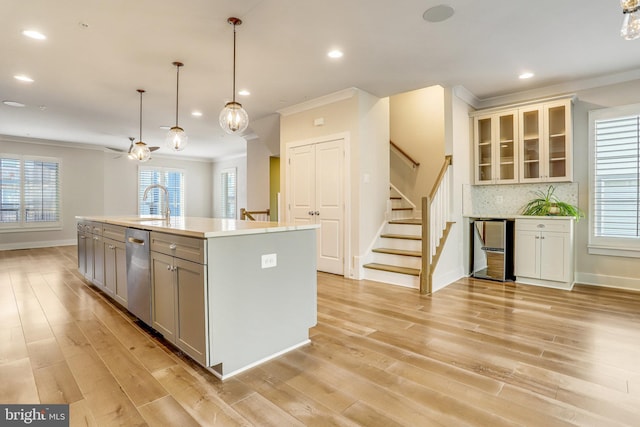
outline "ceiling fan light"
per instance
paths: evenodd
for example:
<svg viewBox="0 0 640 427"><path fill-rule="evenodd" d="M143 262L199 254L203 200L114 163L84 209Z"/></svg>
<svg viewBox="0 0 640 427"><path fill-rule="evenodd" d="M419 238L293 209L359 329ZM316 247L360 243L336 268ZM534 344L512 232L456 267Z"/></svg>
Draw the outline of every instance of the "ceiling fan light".
<svg viewBox="0 0 640 427"><path fill-rule="evenodd" d="M248 127L249 119L248 115L240 103L236 102L228 102L220 113L219 120L220 125L225 132L229 134L241 133Z"/></svg>
<svg viewBox="0 0 640 427"><path fill-rule="evenodd" d="M188 137L182 128L174 125L169 131L165 140L166 147L174 151L180 151L184 150L188 142Z"/></svg>
<svg viewBox="0 0 640 427"><path fill-rule="evenodd" d="M146 143L142 142L143 141L139 141L134 144L134 146L131 151L133 158L141 162L145 162L150 159L151 153L149 148Z"/></svg>

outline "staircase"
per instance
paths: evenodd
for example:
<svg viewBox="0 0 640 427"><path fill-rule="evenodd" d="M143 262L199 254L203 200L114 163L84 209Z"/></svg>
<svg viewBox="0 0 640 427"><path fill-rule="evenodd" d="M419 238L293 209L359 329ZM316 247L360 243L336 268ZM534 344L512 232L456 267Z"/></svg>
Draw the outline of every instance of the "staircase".
<svg viewBox="0 0 640 427"><path fill-rule="evenodd" d="M378 238L375 246L370 255L371 262L364 265L366 279L419 289L420 283L419 278L421 270L422 227L420 219L406 218L389 220ZM404 210L399 212L408 212Z"/></svg>
<svg viewBox="0 0 640 427"><path fill-rule="evenodd" d="M423 293L431 293L433 273L444 248L445 243L454 222L449 221L450 190L450 176L449 172L452 161L451 156L446 156L445 161L432 191L427 196L422 198L422 211L418 213L415 206L391 184L390 194L390 219L377 239L364 267L366 279L419 289ZM423 223L428 225L423 228Z"/></svg>

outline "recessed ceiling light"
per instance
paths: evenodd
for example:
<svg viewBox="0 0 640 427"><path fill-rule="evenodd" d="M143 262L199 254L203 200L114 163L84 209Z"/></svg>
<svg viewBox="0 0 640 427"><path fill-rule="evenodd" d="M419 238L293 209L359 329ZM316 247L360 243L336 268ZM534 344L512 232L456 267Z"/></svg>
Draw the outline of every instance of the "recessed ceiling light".
<svg viewBox="0 0 640 427"><path fill-rule="evenodd" d="M20 102L6 100L2 102L4 103L2 104L12 107L16 107L18 108L25 107L25 104L20 103Z"/></svg>
<svg viewBox="0 0 640 427"><path fill-rule="evenodd" d="M30 83L34 81L33 79L25 75L16 75L13 77L17 80L24 82Z"/></svg>
<svg viewBox="0 0 640 427"><path fill-rule="evenodd" d="M534 75L534 73L530 72L525 72L519 75L520 80L521 79L528 79L533 77Z"/></svg>
<svg viewBox="0 0 640 427"><path fill-rule="evenodd" d="M441 22L446 20L450 18L454 15L455 11L451 6L443 4L434 6L426 10L423 14L423 19L428 22L433 23Z"/></svg>
<svg viewBox="0 0 640 427"><path fill-rule="evenodd" d="M27 37L38 40L45 40L47 37L43 34L37 31L33 30L26 30L22 31L22 34Z"/></svg>
<svg viewBox="0 0 640 427"><path fill-rule="evenodd" d="M343 57L343 52L339 50L330 50L327 55L331 58L339 58Z"/></svg>
<svg viewBox="0 0 640 427"><path fill-rule="evenodd" d="M191 114L196 117L200 117L204 114L202 112L198 111L193 111Z"/></svg>
<svg viewBox="0 0 640 427"><path fill-rule="evenodd" d="M245 89L238 91L238 95L245 96L249 96L250 94L251 93L247 90Z"/></svg>

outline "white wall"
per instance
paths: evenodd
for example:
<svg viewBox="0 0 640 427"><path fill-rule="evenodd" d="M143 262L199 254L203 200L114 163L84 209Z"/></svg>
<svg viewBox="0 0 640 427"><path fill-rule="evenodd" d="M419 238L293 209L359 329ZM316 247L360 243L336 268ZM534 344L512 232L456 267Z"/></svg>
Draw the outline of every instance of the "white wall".
<svg viewBox="0 0 640 427"><path fill-rule="evenodd" d="M468 233L466 227L466 222L462 215L463 187L471 182L471 169L469 165L472 160L470 139L471 131L469 115L471 108L456 96L450 88L446 88L444 93L445 101L445 152L452 155L453 168L451 168L452 178L451 190L452 198L451 210L452 214L451 221L455 221L433 275L432 292L436 291L466 275L466 267L469 262L469 257L465 250L467 246Z"/></svg>
<svg viewBox="0 0 640 427"><path fill-rule="evenodd" d="M345 275L360 279L360 262L382 222L389 194L388 100L382 99L356 89L349 89L299 106L295 106L282 113L280 133L281 137L280 150L282 160L281 175L282 206L287 206L287 196L284 187L286 180L287 144L308 140L319 140L326 136L341 134L348 135L349 149L347 157L349 164L349 193L348 219L349 233L347 237L345 256L354 258L349 260L349 271ZM323 125L315 126L314 119L323 119ZM365 186L363 182L367 173L369 181Z"/></svg>
<svg viewBox="0 0 640 427"><path fill-rule="evenodd" d="M588 118L588 112L595 109L640 103L640 79L630 82L579 91L574 106L574 180L579 183L579 196L580 208L589 216L589 186L588 171L589 167ZM640 259L588 254L587 247L589 231L587 219L577 223L576 228L576 279L577 283L595 284L604 286L621 287L640 290Z"/></svg>
<svg viewBox="0 0 640 427"><path fill-rule="evenodd" d="M243 156L213 163L212 177L213 187L212 191L213 197L212 204L214 217L222 217L222 206L220 198L221 194L221 174L224 169L231 168L236 168L237 178L237 196L236 219L240 219L240 209L247 206L247 156Z"/></svg>
<svg viewBox="0 0 640 427"><path fill-rule="evenodd" d="M247 140L247 150L246 163L247 167L246 178L246 206L240 206L240 208L244 207L248 210L263 210L268 209L270 204L269 196L270 166L269 168L271 152L259 138Z"/></svg>
<svg viewBox="0 0 640 427"><path fill-rule="evenodd" d="M431 191L444 160L445 134L445 89L438 85L396 95L390 97L390 139L416 161L420 163L419 167L413 168L405 158L393 149L390 156L391 166L391 183L395 186L417 206L421 205L421 198Z"/></svg>
<svg viewBox="0 0 640 427"><path fill-rule="evenodd" d="M85 146L76 144L23 138L0 136L0 153L54 157L62 159L61 176L62 230L4 233L0 233L0 249L28 248L72 244L76 242L76 216L133 215L137 214L137 163L124 157L114 160L114 154L93 146ZM210 162L182 160L157 155L144 165L180 168L185 171L186 192L185 197L187 216L211 216L212 211L211 166Z"/></svg>

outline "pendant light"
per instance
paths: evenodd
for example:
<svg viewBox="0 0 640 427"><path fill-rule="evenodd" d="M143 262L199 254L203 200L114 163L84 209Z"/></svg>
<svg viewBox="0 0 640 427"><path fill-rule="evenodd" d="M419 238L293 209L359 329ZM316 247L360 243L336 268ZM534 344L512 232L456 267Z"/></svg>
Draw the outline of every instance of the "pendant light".
<svg viewBox="0 0 640 427"><path fill-rule="evenodd" d="M184 150L186 146L188 141L188 137L182 128L178 124L178 112L179 78L179 70L184 64L176 61L172 63L176 68L177 72L176 87L176 124L169 131L166 138L165 143L168 148L174 151L180 151Z"/></svg>
<svg viewBox="0 0 640 427"><path fill-rule="evenodd" d="M142 142L142 94L146 91L142 89L137 89L137 91L140 95L140 103L139 126L139 141L135 143L131 151L133 158L141 162L145 162L149 160L151 153L149 148L146 143Z"/></svg>
<svg viewBox="0 0 640 427"><path fill-rule="evenodd" d="M623 23L620 34L625 40L632 40L640 38L640 0L622 0L620 1L623 12Z"/></svg>
<svg viewBox="0 0 640 427"><path fill-rule="evenodd" d="M236 89L236 26L240 25L243 23L239 18L231 17L226 21L233 26L233 92L232 101L227 103L221 112L219 118L219 122L223 130L230 134L242 133L247 127L249 122L249 118L247 113L244 109L241 104L235 101Z"/></svg>

